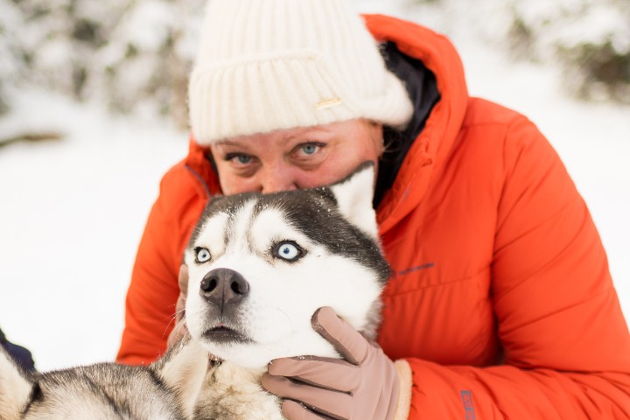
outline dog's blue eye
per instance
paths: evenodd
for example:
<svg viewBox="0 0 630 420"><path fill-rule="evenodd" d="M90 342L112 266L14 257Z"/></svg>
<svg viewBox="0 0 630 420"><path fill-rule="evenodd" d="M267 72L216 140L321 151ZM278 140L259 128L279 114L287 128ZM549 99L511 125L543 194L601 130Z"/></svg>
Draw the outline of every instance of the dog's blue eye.
<svg viewBox="0 0 630 420"><path fill-rule="evenodd" d="M284 241L279 243L274 247L273 252L274 256L291 262L296 261L304 255L304 250L298 245L292 241Z"/></svg>
<svg viewBox="0 0 630 420"><path fill-rule="evenodd" d="M211 255L208 249L203 247L199 247L195 248L195 261L198 263L204 263L210 260L211 259Z"/></svg>

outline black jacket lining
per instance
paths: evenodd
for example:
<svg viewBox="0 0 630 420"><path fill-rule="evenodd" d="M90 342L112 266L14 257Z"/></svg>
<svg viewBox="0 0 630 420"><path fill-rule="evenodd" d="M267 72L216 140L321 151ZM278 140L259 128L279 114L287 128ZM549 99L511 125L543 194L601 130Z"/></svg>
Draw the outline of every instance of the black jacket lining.
<svg viewBox="0 0 630 420"><path fill-rule="evenodd" d="M405 129L399 130L391 127L385 126L383 131L385 150L379 161L379 168L373 204L375 209L389 188L393 185L403 161L412 145L422 130L433 108L440 98L435 76L421 61L408 56L399 51L396 45L392 42L388 42L381 45L381 52L388 68L392 72L401 80L405 86L413 105L414 111L411 119Z"/></svg>

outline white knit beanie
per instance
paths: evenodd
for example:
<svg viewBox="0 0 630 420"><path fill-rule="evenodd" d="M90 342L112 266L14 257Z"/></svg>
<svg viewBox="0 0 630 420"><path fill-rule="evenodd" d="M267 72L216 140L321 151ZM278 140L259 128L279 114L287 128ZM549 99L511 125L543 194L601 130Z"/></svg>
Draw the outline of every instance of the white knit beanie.
<svg viewBox="0 0 630 420"><path fill-rule="evenodd" d="M376 43L359 15L350 10L346 0L208 0L201 42L189 85L189 102L192 133L201 145L232 137L297 127L318 125L358 118L364 118L392 126L405 126L411 117L412 105L402 82L387 69Z"/></svg>

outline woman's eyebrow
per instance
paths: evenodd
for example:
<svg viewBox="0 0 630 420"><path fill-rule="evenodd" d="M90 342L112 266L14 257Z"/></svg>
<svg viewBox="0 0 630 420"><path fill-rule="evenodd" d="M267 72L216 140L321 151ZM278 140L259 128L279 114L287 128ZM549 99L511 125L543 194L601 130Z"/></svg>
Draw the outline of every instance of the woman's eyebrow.
<svg viewBox="0 0 630 420"><path fill-rule="evenodd" d="M220 146L222 146L226 145L227 146L231 146L229 145L235 146L239 146L240 144L230 140L221 140L223 141L218 141L214 144Z"/></svg>
<svg viewBox="0 0 630 420"><path fill-rule="evenodd" d="M329 135L334 133L333 131L322 127L308 127L303 129L297 130L288 134L285 139L288 140L292 140L296 138L296 137L300 137L311 134Z"/></svg>

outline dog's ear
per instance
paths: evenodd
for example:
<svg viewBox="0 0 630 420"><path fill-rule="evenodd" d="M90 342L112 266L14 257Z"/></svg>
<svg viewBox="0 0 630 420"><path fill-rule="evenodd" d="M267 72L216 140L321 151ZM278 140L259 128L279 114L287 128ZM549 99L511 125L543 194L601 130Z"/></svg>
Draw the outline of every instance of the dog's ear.
<svg viewBox="0 0 630 420"><path fill-rule="evenodd" d="M374 238L378 238L378 226L376 220L375 212L372 206L374 191L375 168L373 162L364 162L350 175L344 179L334 184L329 187L333 193L337 202L340 213L356 226Z"/></svg>
<svg viewBox="0 0 630 420"><path fill-rule="evenodd" d="M194 409L208 369L209 361L209 353L196 341L190 340L188 336L172 347L164 357L156 362L152 366L158 375L164 380L166 384L177 392L178 398L184 412L187 418L192 418L194 413Z"/></svg>
<svg viewBox="0 0 630 420"><path fill-rule="evenodd" d="M34 383L16 364L4 348L0 344L0 419L4 419L11 420L20 418L20 414L22 410L28 402L32 394Z"/></svg>

